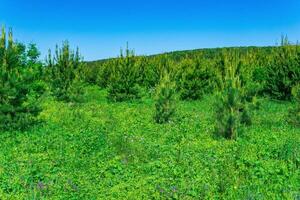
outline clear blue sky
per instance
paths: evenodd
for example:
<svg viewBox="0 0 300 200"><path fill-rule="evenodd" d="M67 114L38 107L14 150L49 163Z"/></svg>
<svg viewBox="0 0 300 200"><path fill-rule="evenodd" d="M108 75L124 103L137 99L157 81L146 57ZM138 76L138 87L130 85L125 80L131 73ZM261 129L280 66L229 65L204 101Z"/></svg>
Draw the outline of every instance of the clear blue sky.
<svg viewBox="0 0 300 200"><path fill-rule="evenodd" d="M53 49L56 43L60 43L67 38L73 46L79 46L82 54L86 60L93 60L117 56L121 47L125 47L128 40L130 48L134 48L137 54L152 54L175 50L180 50L211 47L254 45L272 45L279 41L282 34L287 34L292 41L300 40L300 0L294 0L192 0L177 1L173 0L129 0L125 1L107 0L84 0L80 1L72 0L1 0L0 5L0 23L13 28L15 38L22 42L34 42L39 46L44 56L49 48Z"/></svg>

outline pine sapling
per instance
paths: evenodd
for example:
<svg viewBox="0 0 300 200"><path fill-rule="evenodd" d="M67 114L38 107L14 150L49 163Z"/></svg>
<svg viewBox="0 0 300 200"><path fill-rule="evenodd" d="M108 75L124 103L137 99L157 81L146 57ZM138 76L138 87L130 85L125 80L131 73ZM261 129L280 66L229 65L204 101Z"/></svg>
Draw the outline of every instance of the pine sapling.
<svg viewBox="0 0 300 200"><path fill-rule="evenodd" d="M125 57L121 50L121 56L113 61L110 67L110 71L108 81L108 100L112 102L116 102L129 101L133 100L140 99L140 88L138 84L138 67L136 63L137 58L135 56L133 51L131 51L127 48L125 52Z"/></svg>
<svg viewBox="0 0 300 200"><path fill-rule="evenodd" d="M169 74L165 73L163 77L161 79L156 89L155 104L155 111L154 118L155 122L160 124L169 122L174 114L175 112L175 84L171 79Z"/></svg>
<svg viewBox="0 0 300 200"><path fill-rule="evenodd" d="M241 64L237 55L233 55L229 54L229 57L225 57L225 61L224 62L226 67L225 72L224 82L222 91L218 95L216 105L216 123L215 130L216 134L222 136L227 139L236 139L238 136L243 126L247 125L251 125L251 109L253 102L251 101L255 98L251 96L247 90L242 84L240 78L240 72Z"/></svg>

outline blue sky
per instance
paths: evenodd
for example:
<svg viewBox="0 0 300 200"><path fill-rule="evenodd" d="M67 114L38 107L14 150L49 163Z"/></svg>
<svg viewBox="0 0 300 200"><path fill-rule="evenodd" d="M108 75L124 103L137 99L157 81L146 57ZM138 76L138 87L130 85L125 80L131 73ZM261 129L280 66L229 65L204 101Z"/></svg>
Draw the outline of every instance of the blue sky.
<svg viewBox="0 0 300 200"><path fill-rule="evenodd" d="M33 42L37 44L44 56L49 48L54 48L55 44L59 44L67 38L73 46L79 46L82 54L86 60L94 60L117 56L121 47L127 46L125 42L129 42L129 47L135 49L137 54L155 54L169 51L213 47L255 45L261 46L274 44L279 41L282 34L287 34L292 42L300 39L300 0L229 0L225 1L217 0L186 0L182 1L162 0L143 1L133 0L122 1L112 0L101 1L91 0L78 1L74 0L54 0L50 1L34 0L1 0L0 5L0 23L13 28L15 38L22 42Z"/></svg>

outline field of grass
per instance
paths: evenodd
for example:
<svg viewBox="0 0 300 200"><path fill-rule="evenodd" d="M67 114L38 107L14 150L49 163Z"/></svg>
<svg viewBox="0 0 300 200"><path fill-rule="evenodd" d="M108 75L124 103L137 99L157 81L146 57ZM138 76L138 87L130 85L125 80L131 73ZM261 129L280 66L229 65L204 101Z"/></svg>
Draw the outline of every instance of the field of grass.
<svg viewBox="0 0 300 200"><path fill-rule="evenodd" d="M255 113L253 125L245 129L237 140L227 140L214 137L213 96L207 96L202 101L178 102L176 116L171 123L160 125L153 123L154 104L150 98L145 98L138 102L126 103L107 103L106 98L106 92L92 86L87 91L85 103L81 105L65 104L48 99L43 103L44 110L39 116L44 122L25 132L4 132L0 134L0 199L300 199L300 130L288 124L286 118L289 108L294 104L287 102L276 102L265 99L261 99L261 108Z"/></svg>

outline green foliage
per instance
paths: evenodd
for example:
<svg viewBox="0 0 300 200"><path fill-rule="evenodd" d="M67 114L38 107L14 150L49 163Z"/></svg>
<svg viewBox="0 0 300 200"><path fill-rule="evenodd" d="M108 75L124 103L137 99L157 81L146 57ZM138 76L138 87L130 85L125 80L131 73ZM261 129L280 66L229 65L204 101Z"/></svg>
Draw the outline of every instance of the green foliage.
<svg viewBox="0 0 300 200"><path fill-rule="evenodd" d="M83 85L82 81L81 72L83 65L82 59L79 53L79 49L77 48L76 52L72 51L68 42L63 42L61 49L57 45L56 48L55 54L52 59L51 51L49 50L48 58L47 63L48 76L48 80L50 83L52 93L56 99L60 101L73 102L80 102L81 97L83 94Z"/></svg>
<svg viewBox="0 0 300 200"><path fill-rule="evenodd" d="M35 66L38 65L37 58L34 61L31 53L32 46L30 45L27 53L25 45L14 43L11 29L8 34L8 39L6 39L6 35L5 28L2 28L2 32L0 44L0 116L0 130L23 130L34 124L37 120L36 118L41 110L38 104L38 97L43 91L42 85L37 82L35 78L36 70Z"/></svg>
<svg viewBox="0 0 300 200"><path fill-rule="evenodd" d="M292 88L292 92L294 103L295 101L295 106L294 108L290 110L289 115L289 121L293 124L300 127L300 84L298 84Z"/></svg>
<svg viewBox="0 0 300 200"><path fill-rule="evenodd" d="M239 53L242 66L239 73L241 84L251 87L256 95L263 95L268 94L277 99L290 99L291 95L291 89L299 80L299 62L300 48L296 45L291 45L286 42L282 47L251 47L229 48L209 49L181 52L175 52L152 56L137 56L129 55L130 59L126 58L127 56L115 59L110 59L88 63L88 68L84 71L87 73L86 77L89 83L96 83L102 88L107 88L112 91L111 100L114 101L124 101L121 99L133 99L141 95L136 95L139 86L151 91L158 83L165 69L175 75L176 85L178 86L177 90L182 100L194 100L199 99L205 94L217 91L223 88L226 81L224 81L226 70L224 59L231 51L235 51ZM119 72L127 67L119 67L126 64L126 59L131 60L128 64L130 71L122 74ZM131 85L125 87L133 88L131 92L129 89L122 91L123 85ZM131 81L121 79L120 77L132 77ZM125 93L129 94L127 98Z"/></svg>
<svg viewBox="0 0 300 200"><path fill-rule="evenodd" d="M161 77L163 76L165 71L169 72L170 73L172 72L172 68L176 65L173 63L168 59L164 56L160 56L153 58L155 59L150 59L146 57L142 56L141 56L137 58L138 74L138 78L137 78L139 85L147 89L154 89L159 82Z"/></svg>
<svg viewBox="0 0 300 200"><path fill-rule="evenodd" d="M111 77L111 73L113 72L113 67L116 63L116 61L114 60L109 60L109 61L102 63L102 65L97 68L99 68L96 74L96 71L95 74L97 75L96 80L97 85L101 88L107 88L109 84L110 79L108 78Z"/></svg>
<svg viewBox="0 0 300 200"><path fill-rule="evenodd" d="M47 67L39 61L39 52L34 44L25 45L14 42L10 31L8 41L3 28L0 45L0 199L196 199L297 199L299 195L300 136L298 126L300 122L299 47L288 44L287 39L282 47L267 47L261 48L251 47L211 49L169 53L155 56L136 56L127 49L119 58L96 62L92 65L83 63L78 51L71 51L68 42L63 43L62 49L57 47L54 57L49 53ZM279 99L289 99L292 93L294 102L276 102L256 97L266 92ZM48 122L25 132L19 132L35 122L37 118ZM56 98L40 98L47 88L45 81L50 84L52 93ZM141 100L141 89L151 93L156 86L154 102L147 94ZM213 129L221 136L235 141L216 139L210 136ZM114 102L140 99L140 101L117 103L107 102L107 97ZM194 99L199 101L176 101L177 94L183 99ZM287 111L293 124L286 123ZM83 102L81 105L56 101ZM213 104L215 97L214 92L218 92L217 103ZM37 104L42 99L43 111ZM253 120L253 113L259 107ZM96 86L88 86L83 81ZM240 135L242 129L246 134Z"/></svg>
<svg viewBox="0 0 300 200"><path fill-rule="evenodd" d="M220 94L218 98L218 102L216 105L216 134L220 135L228 139L233 139L237 137L240 130L241 120L241 115L240 110L242 106L240 100L239 92L237 88L233 87L232 82L228 80L228 86L227 87L222 94ZM242 117L245 118L247 117Z"/></svg>
<svg viewBox="0 0 300 200"><path fill-rule="evenodd" d="M224 57L225 73L223 89L217 96L217 101L215 105L216 109L216 123L215 130L216 134L228 139L236 139L241 131L243 125L251 125L251 114L250 116L251 107L254 97L251 91L242 84L240 73L241 73L242 64L236 52L232 52Z"/></svg>
<svg viewBox="0 0 300 200"><path fill-rule="evenodd" d="M140 97L140 89L137 81L138 73L136 62L136 58L134 55L133 51L131 51L127 48L125 52L125 56L124 57L122 51L120 58L114 60L112 66L110 66L112 71L110 73L108 87L108 99L113 102L129 101L137 99L141 98Z"/></svg>
<svg viewBox="0 0 300 200"><path fill-rule="evenodd" d="M165 123L169 122L172 116L174 115L175 111L175 84L171 79L169 73L166 72L162 78L156 89L155 104L155 108L154 119L156 123Z"/></svg>
<svg viewBox="0 0 300 200"><path fill-rule="evenodd" d="M292 45L287 42L287 39L285 39L285 42L282 42L282 46L277 48L273 53L273 59L271 63L267 67L265 91L272 97L276 99L283 100L288 100L292 97L291 90L296 84L300 82L300 47L298 46Z"/></svg>
<svg viewBox="0 0 300 200"><path fill-rule="evenodd" d="M178 102L178 107L176 123L170 123L162 126L153 122L153 102L150 98L141 102L127 102L115 104L106 102L106 91L100 91L98 87L93 86L88 88L89 101L85 102L79 106L74 106L49 99L44 102L44 109L40 116L46 123L41 126L37 126L26 133L13 132L1 132L0 137L0 199L162 199L227 199L231 200L246 199L296 199L299 193L300 138L298 129L285 122L286 112L292 104L288 102L281 103L263 99L261 107L255 120L255 126L246 127L247 136L239 137L236 141L216 140L210 135L213 128L213 106L214 96L205 96L199 101L190 101Z"/></svg>
<svg viewBox="0 0 300 200"><path fill-rule="evenodd" d="M295 101L299 103L300 101L300 83L297 84L297 85L292 88L292 94Z"/></svg>
<svg viewBox="0 0 300 200"><path fill-rule="evenodd" d="M204 60L200 57L194 60L190 59L186 59L184 60L179 64L180 68L178 71L177 76L177 86L180 94L180 98L183 100L195 100L199 99L204 95L213 92L216 86L216 82L214 73L210 67L208 62L204 62Z"/></svg>

